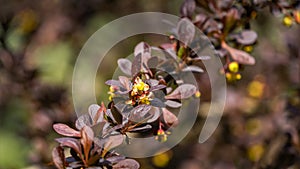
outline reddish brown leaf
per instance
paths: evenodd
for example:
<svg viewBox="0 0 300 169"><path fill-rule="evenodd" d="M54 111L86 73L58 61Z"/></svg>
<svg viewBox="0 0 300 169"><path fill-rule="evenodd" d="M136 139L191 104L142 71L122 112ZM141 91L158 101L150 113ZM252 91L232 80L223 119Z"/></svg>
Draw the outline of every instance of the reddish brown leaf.
<svg viewBox="0 0 300 169"><path fill-rule="evenodd" d="M77 137L81 137L80 132L74 129L73 129L66 125L61 123L57 123L59 124L55 124L54 123L53 128L58 134L64 135L62 136Z"/></svg>
<svg viewBox="0 0 300 169"><path fill-rule="evenodd" d="M55 147L52 152L52 158L55 165L58 169L64 169L65 167L65 160L64 151L62 147L58 146L59 147Z"/></svg>
<svg viewBox="0 0 300 169"><path fill-rule="evenodd" d="M82 137L80 141L83 146L85 158L85 161L88 161L89 156L89 152L91 148L93 141L94 137L94 133L92 129L88 126L86 126L82 128L81 133Z"/></svg>

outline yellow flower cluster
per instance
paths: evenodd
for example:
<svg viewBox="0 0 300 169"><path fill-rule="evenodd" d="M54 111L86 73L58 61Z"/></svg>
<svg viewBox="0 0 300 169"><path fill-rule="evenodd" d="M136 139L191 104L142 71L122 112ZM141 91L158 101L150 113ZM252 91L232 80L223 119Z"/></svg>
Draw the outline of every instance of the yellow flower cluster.
<svg viewBox="0 0 300 169"><path fill-rule="evenodd" d="M134 82L131 93L130 92L131 99L126 102L128 104L135 105L136 103L141 104L149 104L151 103L150 92L149 93L150 86L144 82L143 81L141 78L137 77Z"/></svg>
<svg viewBox="0 0 300 169"><path fill-rule="evenodd" d="M231 62L228 66L228 68L229 72L225 72L227 73L225 75L227 80L233 82L231 81L236 81L241 79L241 75L242 74L238 73L239 69L239 64L235 61Z"/></svg>
<svg viewBox="0 0 300 169"><path fill-rule="evenodd" d="M167 140L167 136L166 132L162 129L159 129L157 132L157 136L154 138L160 142L166 142Z"/></svg>
<svg viewBox="0 0 300 169"><path fill-rule="evenodd" d="M110 86L108 94L109 94L109 101L113 101L112 100L115 95L114 91L115 93L115 87L114 86Z"/></svg>

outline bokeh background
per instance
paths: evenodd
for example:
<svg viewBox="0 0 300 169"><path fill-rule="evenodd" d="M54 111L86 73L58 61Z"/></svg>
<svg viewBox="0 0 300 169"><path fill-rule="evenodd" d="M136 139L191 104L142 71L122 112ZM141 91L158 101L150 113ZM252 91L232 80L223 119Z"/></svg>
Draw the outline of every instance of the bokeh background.
<svg viewBox="0 0 300 169"><path fill-rule="evenodd" d="M166 1L128 0L124 1L110 0L45 0L41 1L33 0L0 0L0 7L0 156L0 169L12 169L25 168L30 169L51 168L51 150L56 145L54 138L59 136L53 132L52 123L62 122L74 126L76 115L73 109L71 88L72 84L72 73L76 59L86 40L103 25L122 16L138 12L152 11L163 12L178 15L182 0ZM210 89L206 74L199 75L200 90L202 94L199 115L196 123L186 138L171 150L158 156L142 159L138 159L143 169L165 168L196 169L266 168L269 164L273 168L300 168L300 146L299 142L300 120L300 25L294 25L289 28L282 24L282 18L273 16L267 10L261 12L252 23L253 29L257 31L259 37L252 54L258 62L253 66L246 66L242 68L242 80L228 84L226 106L222 120L213 136L206 143L198 144L198 137L209 107ZM96 82L97 101L108 103L108 87L104 85L105 80L110 79L117 65L117 59L131 54L135 45L141 41L145 41L155 46L168 39L165 37L147 34L132 37L123 41L114 47L100 65Z"/></svg>

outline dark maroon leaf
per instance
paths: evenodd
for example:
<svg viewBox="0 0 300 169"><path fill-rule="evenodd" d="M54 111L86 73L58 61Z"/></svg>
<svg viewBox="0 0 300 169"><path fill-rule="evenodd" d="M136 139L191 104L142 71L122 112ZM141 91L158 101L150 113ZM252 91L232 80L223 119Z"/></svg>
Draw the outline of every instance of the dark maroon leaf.
<svg viewBox="0 0 300 169"><path fill-rule="evenodd" d="M251 30L245 30L243 31L238 35L236 37L237 42L244 45L250 45L256 42L257 38L257 33Z"/></svg>
<svg viewBox="0 0 300 169"><path fill-rule="evenodd" d="M154 98L151 102L151 105L155 107L165 107L164 101L163 103L160 99L157 98Z"/></svg>
<svg viewBox="0 0 300 169"><path fill-rule="evenodd" d="M156 68L158 64L158 57L154 56L155 57L151 57L148 61L147 64L149 68Z"/></svg>
<svg viewBox="0 0 300 169"><path fill-rule="evenodd" d="M178 118L171 112L165 108L162 109L163 113L163 117L165 122L170 126L173 126L171 125L176 126L178 123Z"/></svg>
<svg viewBox="0 0 300 169"><path fill-rule="evenodd" d="M195 27L193 23L188 19L186 18L181 19L178 23L177 28L178 39L186 45L190 45L188 44L193 40L195 32Z"/></svg>
<svg viewBox="0 0 300 169"><path fill-rule="evenodd" d="M185 72L185 71L189 71L193 72L200 73L204 72L204 70L198 66L191 65L191 66L186 67L183 69L181 70Z"/></svg>
<svg viewBox="0 0 300 169"><path fill-rule="evenodd" d="M85 126L92 126L93 124L93 122L89 114L85 114L83 115L82 115L76 120L75 125L78 130L80 130Z"/></svg>
<svg viewBox="0 0 300 169"><path fill-rule="evenodd" d="M193 14L196 7L196 3L195 0L185 0L180 9L180 13L182 17L187 17L191 18Z"/></svg>
<svg viewBox="0 0 300 169"><path fill-rule="evenodd" d="M113 169L138 169L140 166L138 162L132 159L126 159L124 160L123 160L119 162L113 166Z"/></svg>
<svg viewBox="0 0 300 169"><path fill-rule="evenodd" d="M164 103L168 106L174 108L178 108L182 106L182 104L175 101L169 100L168 100Z"/></svg>
<svg viewBox="0 0 300 169"><path fill-rule="evenodd" d="M60 146L64 147L68 147L73 149L77 154L79 154L80 157L82 157L81 146L79 140L78 140L74 138L59 138L55 139L59 144L60 142Z"/></svg>
<svg viewBox="0 0 300 169"><path fill-rule="evenodd" d="M80 132L74 129L73 129L66 125L61 123L57 123L59 124L55 124L54 123L53 128L58 134L64 135L62 136L77 137L81 137Z"/></svg>
<svg viewBox="0 0 300 169"><path fill-rule="evenodd" d="M233 59L238 62L242 64L252 65L255 64L255 59L249 54L243 51L233 48L229 46L225 43L222 43L222 47L228 51Z"/></svg>
<svg viewBox="0 0 300 169"><path fill-rule="evenodd" d="M150 91L150 92L163 89L167 87L164 85L157 85L155 86L151 86Z"/></svg>
<svg viewBox="0 0 300 169"><path fill-rule="evenodd" d="M125 73L125 74L130 76L131 74L131 69L132 65L131 61L127 60L129 59L120 58L122 59L118 59L118 65L122 72Z"/></svg>
<svg viewBox="0 0 300 169"><path fill-rule="evenodd" d="M142 71L142 55L139 53L134 59L132 64L131 71L131 75L134 76L140 72Z"/></svg>
<svg viewBox="0 0 300 169"><path fill-rule="evenodd" d="M172 93L166 96L165 95L165 99L185 99L191 97L194 93L195 95L196 89L196 87L194 85L190 84L183 84L179 86L172 92Z"/></svg>
<svg viewBox="0 0 300 169"><path fill-rule="evenodd" d="M65 167L65 160L64 151L62 147L55 147L52 152L52 158L55 165L58 169L64 169Z"/></svg>
<svg viewBox="0 0 300 169"><path fill-rule="evenodd" d="M145 104L141 104L136 107L130 112L129 119L130 120L134 122L140 122L146 120L149 116L149 114L148 113L152 106L150 105Z"/></svg>

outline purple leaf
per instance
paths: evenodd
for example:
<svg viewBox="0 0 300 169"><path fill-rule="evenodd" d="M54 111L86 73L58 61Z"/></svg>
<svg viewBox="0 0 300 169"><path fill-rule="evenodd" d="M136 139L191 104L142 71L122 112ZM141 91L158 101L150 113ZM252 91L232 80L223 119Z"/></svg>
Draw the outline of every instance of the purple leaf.
<svg viewBox="0 0 300 169"><path fill-rule="evenodd" d="M150 91L150 92L162 89L166 88L166 86L164 85L158 85L154 86L151 86Z"/></svg>
<svg viewBox="0 0 300 169"><path fill-rule="evenodd" d="M182 106L182 104L175 101L169 100L168 99L165 103L166 105L172 108L178 108Z"/></svg>
<svg viewBox="0 0 300 169"><path fill-rule="evenodd" d="M255 31L249 30L245 30L243 31L238 35L236 37L237 42L243 45L250 45L256 42L257 38L257 33Z"/></svg>
<svg viewBox="0 0 300 169"><path fill-rule="evenodd" d="M122 72L125 73L125 74L130 76L131 74L131 69L132 65L131 61L127 60L129 59L120 58L122 59L118 59L118 65Z"/></svg>
<svg viewBox="0 0 300 169"><path fill-rule="evenodd" d="M180 13L182 17L187 17L191 18L193 14L196 7L196 3L195 0L185 0L180 9Z"/></svg>
<svg viewBox="0 0 300 169"><path fill-rule="evenodd" d="M228 51L233 59L238 62L242 64L253 65L255 64L255 59L249 54L243 51L233 48L229 46L225 43L222 43L222 47Z"/></svg>
<svg viewBox="0 0 300 169"><path fill-rule="evenodd" d="M142 127L136 127L130 130L130 132L141 131L142 130L151 129L152 127L152 126L148 124L149 125L146 125Z"/></svg>
<svg viewBox="0 0 300 169"><path fill-rule="evenodd" d="M138 162L132 159L127 159L123 160L119 162L113 166L113 169L136 169L140 168L140 166Z"/></svg>
<svg viewBox="0 0 300 169"><path fill-rule="evenodd" d="M85 126L92 126L92 122L93 123L91 118L90 115L86 114L85 114L83 115L82 115L76 120L75 125L78 130L80 130Z"/></svg>
<svg viewBox="0 0 300 169"><path fill-rule="evenodd" d="M204 70L198 66L193 65L186 67L183 69L181 70L185 72L188 71L200 73L204 72Z"/></svg>
<svg viewBox="0 0 300 169"><path fill-rule="evenodd" d="M109 161L113 164L117 163L125 159L125 156L114 156L110 157L107 158L105 159Z"/></svg>
<svg viewBox="0 0 300 169"><path fill-rule="evenodd" d="M142 105L139 105L136 107L130 112L129 119L130 120L134 122L138 122L143 121L149 116L148 113L152 106L150 105L144 104L140 104Z"/></svg>
<svg viewBox="0 0 300 169"><path fill-rule="evenodd" d="M106 141L104 145L104 149L107 151L108 151L122 144L124 140L124 139L123 135L120 134L118 135L109 136Z"/></svg>
<svg viewBox="0 0 300 169"><path fill-rule="evenodd" d="M178 39L186 45L186 46L190 44L189 43L193 40L195 32L195 27L193 23L188 19L186 18L181 19L178 23L177 28Z"/></svg>
<svg viewBox="0 0 300 169"><path fill-rule="evenodd" d="M64 151L62 147L55 147L52 152L52 158L55 165L58 169L64 169L65 167L65 160Z"/></svg>
<svg viewBox="0 0 300 169"><path fill-rule="evenodd" d="M61 123L57 123L59 124L55 124L54 123L53 128L58 134L64 135L62 136L77 137L81 137L81 136L80 132L74 129L73 129L66 125Z"/></svg>
<svg viewBox="0 0 300 169"><path fill-rule="evenodd" d="M137 45L136 46L134 50L134 55L137 56L140 54L142 55L142 57L148 57L150 56L151 48L150 45L144 42L141 42ZM145 55L149 55L149 56L144 56Z"/></svg>
<svg viewBox="0 0 300 169"><path fill-rule="evenodd" d="M151 105L155 107L165 107L164 101L163 103L160 99L157 98L154 98L151 102Z"/></svg>
<svg viewBox="0 0 300 169"><path fill-rule="evenodd" d="M171 112L165 108L161 109L163 110L163 118L166 123L170 126L173 126L171 125L176 126L178 123L178 118Z"/></svg>
<svg viewBox="0 0 300 169"><path fill-rule="evenodd" d="M114 79L110 80L109 80L105 82L106 85L113 86L122 87L121 83L117 80L112 80Z"/></svg>
<svg viewBox="0 0 300 169"><path fill-rule="evenodd" d="M81 146L79 140L78 140L74 138L56 138L58 139L54 139L59 143L61 144L59 145L63 147L67 147L71 148L82 157Z"/></svg>
<svg viewBox="0 0 300 169"><path fill-rule="evenodd" d="M165 95L165 99L185 99L191 97L194 93L195 95L196 90L197 90L195 86L191 84L183 84L179 86L172 92L172 93L166 96Z"/></svg>
<svg viewBox="0 0 300 169"><path fill-rule="evenodd" d="M199 60L208 60L212 57L208 56L198 56L194 58L191 58L196 61Z"/></svg>
<svg viewBox="0 0 300 169"><path fill-rule="evenodd" d="M129 88L130 84L129 79L127 77L123 76L119 76L119 81L124 88L128 91L130 90L130 86Z"/></svg>
<svg viewBox="0 0 300 169"><path fill-rule="evenodd" d="M93 126L94 125L100 122L104 121L103 114L104 114L103 109L103 108L96 104L93 104L89 106L88 111L89 109L89 114L93 122Z"/></svg>
<svg viewBox="0 0 300 169"><path fill-rule="evenodd" d="M139 53L134 59L132 64L131 71L131 75L134 76L140 72L142 71L142 55Z"/></svg>

